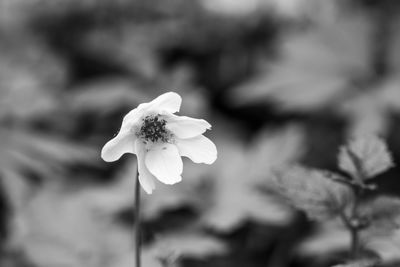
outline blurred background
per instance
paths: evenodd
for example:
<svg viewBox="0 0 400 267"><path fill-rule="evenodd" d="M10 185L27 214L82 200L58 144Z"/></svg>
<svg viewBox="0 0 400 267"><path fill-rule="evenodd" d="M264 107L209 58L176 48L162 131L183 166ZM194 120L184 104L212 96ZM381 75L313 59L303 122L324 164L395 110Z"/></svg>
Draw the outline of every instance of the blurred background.
<svg viewBox="0 0 400 267"><path fill-rule="evenodd" d="M342 262L350 243L348 234L336 223L315 223L276 198L268 189L268 180L273 166L296 163L337 172L337 150L350 136L360 133L376 133L386 140L396 163L400 162L399 121L400 117L400 3L395 0L241 0L0 0L0 267L133 267L133 216L135 156L125 155L119 162L105 163L100 158L101 147L118 132L124 114L142 102L147 102L165 91L177 91L183 98L181 114L206 119L214 128L205 134L216 143L220 157L213 165L196 165L185 159L182 182L172 187L158 183L152 196L143 194L143 263L145 267L263 267L330 266ZM382 195L400 194L399 168L395 167L376 179ZM378 243L377 253L387 260L384 266L396 266L400 259L400 239L392 244Z"/></svg>

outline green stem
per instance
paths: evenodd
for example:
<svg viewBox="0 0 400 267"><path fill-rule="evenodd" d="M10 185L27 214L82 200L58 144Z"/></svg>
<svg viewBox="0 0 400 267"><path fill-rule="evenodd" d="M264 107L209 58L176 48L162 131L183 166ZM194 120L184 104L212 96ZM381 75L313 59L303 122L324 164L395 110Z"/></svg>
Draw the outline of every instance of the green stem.
<svg viewBox="0 0 400 267"><path fill-rule="evenodd" d="M360 224L360 218L358 212L358 208L360 199L363 192L363 189L359 187L355 186L353 188L354 196L354 200L351 214L350 223L351 245L351 258L355 260L358 259L360 250L360 242L359 238Z"/></svg>
<svg viewBox="0 0 400 267"><path fill-rule="evenodd" d="M356 260L358 259L359 255L359 238L358 233L359 233L358 229L357 229L353 227L353 228L350 229L351 239L351 251L350 255L351 259Z"/></svg>
<svg viewBox="0 0 400 267"><path fill-rule="evenodd" d="M138 168L137 166L136 170L135 181L136 179L135 186L135 207L134 211L135 219L135 261L136 263L135 267L141 267L141 237L140 216L140 188Z"/></svg>
<svg viewBox="0 0 400 267"><path fill-rule="evenodd" d="M354 193L354 199L351 211L349 217L343 212L341 215L343 221L345 225L348 229L350 233L351 241L350 258L353 260L357 260L360 255L360 240L359 233L362 228L361 225L361 219L358 212L358 208L360 199L363 192L363 188L361 188L355 185L352 189Z"/></svg>
<svg viewBox="0 0 400 267"><path fill-rule="evenodd" d="M354 194L354 201L352 206L350 215L347 215L343 209L339 213L341 219L342 219L343 223L348 230L350 234L351 240L351 246L349 255L349 259L356 260L360 257L360 240L359 233L362 228L360 223L361 219L359 216L358 211L359 201L363 191L360 187L352 186Z"/></svg>

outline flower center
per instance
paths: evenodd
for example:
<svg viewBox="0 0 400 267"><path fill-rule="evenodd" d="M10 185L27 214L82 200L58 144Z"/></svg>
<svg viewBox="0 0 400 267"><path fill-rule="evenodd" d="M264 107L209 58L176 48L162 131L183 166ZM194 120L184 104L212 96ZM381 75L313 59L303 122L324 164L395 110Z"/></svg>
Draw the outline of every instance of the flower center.
<svg viewBox="0 0 400 267"><path fill-rule="evenodd" d="M162 119L159 118L158 115L149 115L151 116L147 116L141 121L143 121L142 125L138 133L138 136L146 141L156 142L160 141L164 142L168 142L171 136L170 132L165 128L166 124L166 120Z"/></svg>

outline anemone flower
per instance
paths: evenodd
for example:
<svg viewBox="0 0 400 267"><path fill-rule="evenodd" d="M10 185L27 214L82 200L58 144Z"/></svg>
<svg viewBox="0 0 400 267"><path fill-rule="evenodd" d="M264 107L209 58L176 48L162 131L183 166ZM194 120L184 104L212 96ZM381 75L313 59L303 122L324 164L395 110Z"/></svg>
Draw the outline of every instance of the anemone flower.
<svg viewBox="0 0 400 267"><path fill-rule="evenodd" d="M216 147L212 141L202 135L206 130L212 127L207 121L173 114L179 111L182 100L178 94L173 92L169 92L161 95L149 103L143 103L125 115L119 133L104 146L101 153L103 160L110 162L118 160L123 154L128 153L137 154L138 164L139 181L143 189L150 195L155 187L155 178L166 184L174 184L182 180L181 176L183 167L181 156L187 157L196 163L202 163L211 164L217 159L217 152Z"/></svg>

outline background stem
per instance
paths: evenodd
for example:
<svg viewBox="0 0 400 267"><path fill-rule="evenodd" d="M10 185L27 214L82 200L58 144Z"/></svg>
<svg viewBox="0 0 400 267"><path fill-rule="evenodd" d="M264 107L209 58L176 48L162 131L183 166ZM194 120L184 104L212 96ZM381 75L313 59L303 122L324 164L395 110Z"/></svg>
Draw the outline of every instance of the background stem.
<svg viewBox="0 0 400 267"><path fill-rule="evenodd" d="M349 229L351 236L351 246L350 257L354 260L358 259L360 250L360 243L359 239L360 223L361 219L358 213L358 208L360 199L363 193L363 189L358 187L359 186L354 186L353 188L354 196L354 200L350 219L349 224Z"/></svg>
<svg viewBox="0 0 400 267"><path fill-rule="evenodd" d="M135 267L141 267L141 237L140 216L140 185L138 177L139 173L138 172L138 167L136 167L136 171L135 180L136 180L135 185L135 203L134 207L135 229L135 263L136 263Z"/></svg>
<svg viewBox="0 0 400 267"><path fill-rule="evenodd" d="M354 201L351 210L351 212L348 216L343 209L339 214L341 219L343 223L349 232L351 239L351 246L349 254L349 258L353 260L358 260L360 253L360 242L359 233L361 229L360 224L361 219L359 216L358 211L359 201L362 194L363 190L356 186L352 187L354 194Z"/></svg>

